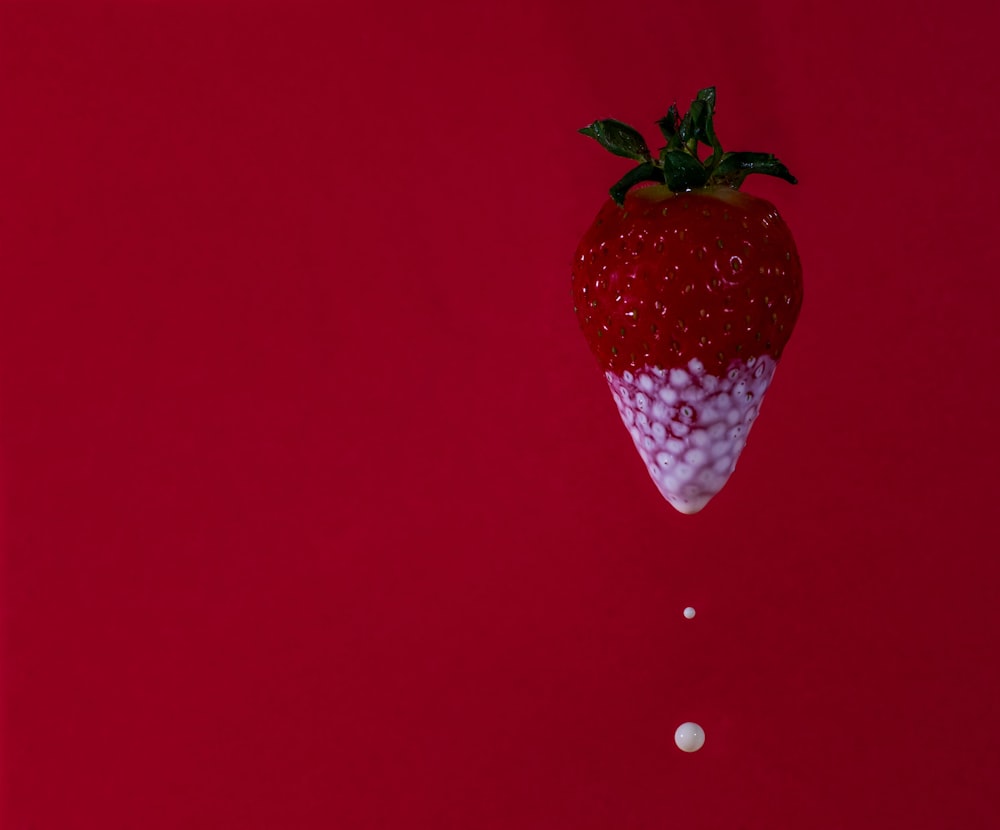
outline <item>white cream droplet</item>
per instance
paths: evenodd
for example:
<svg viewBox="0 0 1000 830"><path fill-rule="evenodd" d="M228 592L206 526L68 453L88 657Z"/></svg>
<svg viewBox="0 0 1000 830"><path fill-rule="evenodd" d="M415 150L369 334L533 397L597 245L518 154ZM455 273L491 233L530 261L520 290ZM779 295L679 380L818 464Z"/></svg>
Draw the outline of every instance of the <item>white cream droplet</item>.
<svg viewBox="0 0 1000 830"><path fill-rule="evenodd" d="M705 742L705 732L699 724L692 722L685 722L676 728L674 739L678 748L685 752L695 752L701 749Z"/></svg>
<svg viewBox="0 0 1000 830"><path fill-rule="evenodd" d="M696 614L695 608L689 606L683 609L683 613L684 617L689 620L694 618Z"/></svg>

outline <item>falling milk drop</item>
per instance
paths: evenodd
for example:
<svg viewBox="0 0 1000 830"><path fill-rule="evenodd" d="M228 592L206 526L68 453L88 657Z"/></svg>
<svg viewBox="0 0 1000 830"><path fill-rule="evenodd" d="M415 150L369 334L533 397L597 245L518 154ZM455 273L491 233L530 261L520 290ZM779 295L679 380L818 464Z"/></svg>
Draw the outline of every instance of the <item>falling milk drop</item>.
<svg viewBox="0 0 1000 830"><path fill-rule="evenodd" d="M703 729L697 723L691 722L685 722L678 727L675 732L675 742L679 749L685 752L695 752L701 749L705 742L705 734Z"/></svg>
<svg viewBox="0 0 1000 830"><path fill-rule="evenodd" d="M696 614L695 608L689 606L683 609L683 613L684 617L689 620L694 618Z"/></svg>

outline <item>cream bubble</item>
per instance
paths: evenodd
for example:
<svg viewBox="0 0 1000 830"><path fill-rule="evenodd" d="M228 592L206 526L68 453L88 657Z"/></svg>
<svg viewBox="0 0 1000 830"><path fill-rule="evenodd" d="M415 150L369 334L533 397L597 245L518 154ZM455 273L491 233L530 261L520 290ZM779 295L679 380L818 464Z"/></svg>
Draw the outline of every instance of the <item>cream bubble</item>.
<svg viewBox="0 0 1000 830"><path fill-rule="evenodd" d="M719 442L724 438L726 431L726 424L722 422L716 422L706 431L713 444L713 455L726 450L725 445Z"/></svg>
<svg viewBox="0 0 1000 830"><path fill-rule="evenodd" d="M702 449L695 447L687 451L684 456L684 461L694 467L699 467L704 464L707 458L707 453Z"/></svg>
<svg viewBox="0 0 1000 830"><path fill-rule="evenodd" d="M692 445L699 448L703 448L709 446L712 441L707 430L697 429L691 433L689 440Z"/></svg>
<svg viewBox="0 0 1000 830"><path fill-rule="evenodd" d="M669 387L664 387L660 389L659 394L660 398L667 404L674 404L678 399L678 395L677 391Z"/></svg>
<svg viewBox="0 0 1000 830"><path fill-rule="evenodd" d="M696 611L694 607L689 606L683 609L683 616L687 619L692 619L696 616Z"/></svg>
<svg viewBox="0 0 1000 830"><path fill-rule="evenodd" d="M712 469L717 473L721 475L725 475L731 472L733 464L731 456L727 454L723 454L714 462Z"/></svg>
<svg viewBox="0 0 1000 830"><path fill-rule="evenodd" d="M674 739L678 748L685 752L695 752L701 749L705 742L705 733L701 726L693 722L684 722L676 729Z"/></svg>
<svg viewBox="0 0 1000 830"><path fill-rule="evenodd" d="M682 440L675 438L666 439L665 445L665 449L670 453L674 455L679 455L684 452L686 445Z"/></svg>

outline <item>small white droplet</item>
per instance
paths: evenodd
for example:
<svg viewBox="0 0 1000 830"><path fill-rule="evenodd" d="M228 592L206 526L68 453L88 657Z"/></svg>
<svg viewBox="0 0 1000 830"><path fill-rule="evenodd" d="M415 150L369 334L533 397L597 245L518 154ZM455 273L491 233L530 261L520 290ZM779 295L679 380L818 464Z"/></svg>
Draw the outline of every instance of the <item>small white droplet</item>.
<svg viewBox="0 0 1000 830"><path fill-rule="evenodd" d="M705 734L702 728L697 723L691 722L685 722L678 727L675 732L675 742L679 749L685 752L695 752L701 749L705 742Z"/></svg>
<svg viewBox="0 0 1000 830"><path fill-rule="evenodd" d="M696 611L694 607L689 606L683 609L683 613L684 617L689 620L694 618L696 614Z"/></svg>

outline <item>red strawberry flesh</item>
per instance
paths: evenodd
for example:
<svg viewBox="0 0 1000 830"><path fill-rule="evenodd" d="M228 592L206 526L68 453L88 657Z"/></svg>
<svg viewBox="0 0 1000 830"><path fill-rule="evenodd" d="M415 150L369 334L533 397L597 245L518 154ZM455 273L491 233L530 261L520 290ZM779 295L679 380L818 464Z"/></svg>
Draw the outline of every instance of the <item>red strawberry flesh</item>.
<svg viewBox="0 0 1000 830"><path fill-rule="evenodd" d="M679 367L696 358L713 375L724 376L731 361L766 355L777 361L790 335L802 303L801 268L789 230L771 203L723 185L675 194L657 184L629 191L621 207L609 199L576 250L573 272L574 306L586 337L602 368L617 373L649 367Z"/></svg>

